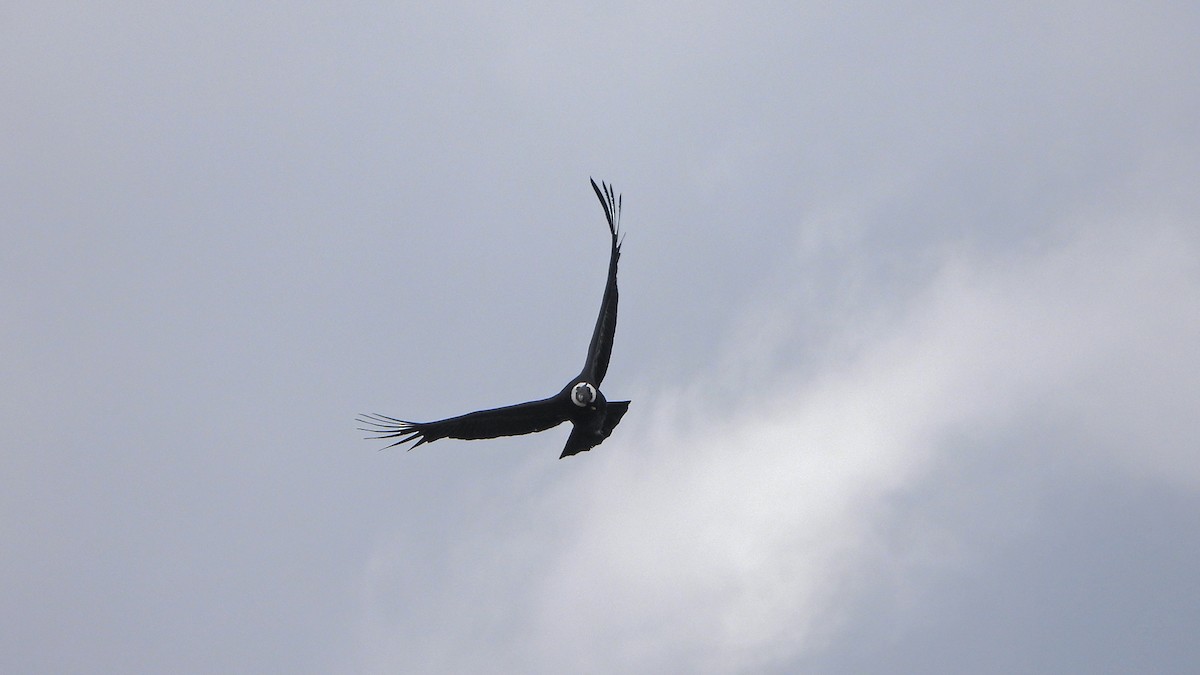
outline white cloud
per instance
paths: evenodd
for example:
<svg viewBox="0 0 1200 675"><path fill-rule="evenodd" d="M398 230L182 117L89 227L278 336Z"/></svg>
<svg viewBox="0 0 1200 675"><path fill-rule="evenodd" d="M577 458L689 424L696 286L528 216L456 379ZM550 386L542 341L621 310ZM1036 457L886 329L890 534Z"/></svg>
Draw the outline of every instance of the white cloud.
<svg viewBox="0 0 1200 675"><path fill-rule="evenodd" d="M827 364L805 380L788 373L763 374L749 405L709 399L704 383L634 396L640 409L602 449L569 466L560 485L530 498L523 509L466 542L448 540L435 545L474 550L473 559L432 571L421 593L437 640L448 646L479 630L480 615L495 609L466 599L504 599L503 641L435 651L427 664L485 667L499 654L522 669L593 672L753 670L812 654L838 633L857 588L880 579L863 579L865 559L890 546L904 562L886 583L904 587L905 577L954 557L956 532L910 525L910 542L882 533L890 500L921 485L958 432L986 438L1021 425L1032 415L1054 414L1072 439L1055 461L1103 463L1195 487L1200 470L1194 451L1200 432L1183 414L1199 400L1195 345L1200 337L1200 280L1195 261L1200 250L1182 228L1164 226L1142 230L1091 228L1060 247L997 263L974 255L953 255L932 284L852 361ZM388 669L389 657L431 649L429 639L391 622L369 601L367 661ZM412 562L385 545L373 560L364 594L379 597L382 583ZM481 580L476 565L482 560L508 562ZM557 522L535 515L557 512ZM995 444L977 452L1004 451Z"/></svg>

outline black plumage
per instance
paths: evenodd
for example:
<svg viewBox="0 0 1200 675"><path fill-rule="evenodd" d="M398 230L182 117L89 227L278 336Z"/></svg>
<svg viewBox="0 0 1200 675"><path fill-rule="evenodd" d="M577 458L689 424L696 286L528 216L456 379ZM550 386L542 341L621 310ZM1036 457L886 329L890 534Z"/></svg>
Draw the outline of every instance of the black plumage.
<svg viewBox="0 0 1200 675"><path fill-rule="evenodd" d="M470 413L432 422L412 422L378 414L360 416L361 430L374 434L370 439L397 439L387 448L415 440L410 449L443 438L474 440L539 432L569 421L574 425L560 458L588 450L607 439L628 409L629 401L608 402L599 388L607 372L615 334L618 302L617 271L621 248L619 229L621 200L609 184L591 184L603 208L611 237L607 282L583 370L555 395L544 399Z"/></svg>

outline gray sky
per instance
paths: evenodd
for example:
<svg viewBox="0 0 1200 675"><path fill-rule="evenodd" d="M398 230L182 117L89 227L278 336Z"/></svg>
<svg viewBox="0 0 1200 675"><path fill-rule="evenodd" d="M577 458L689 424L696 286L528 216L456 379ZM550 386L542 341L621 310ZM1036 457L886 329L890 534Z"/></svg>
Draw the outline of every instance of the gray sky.
<svg viewBox="0 0 1200 675"><path fill-rule="evenodd" d="M1200 349L1200 10L1186 2L806 5L758 11L737 4L436 7L200 3L195 7L38 2L4 8L0 22L0 380L0 670L7 672L1192 672L1200 659ZM620 323L605 394L634 401L618 431L597 450L559 462L567 428L495 442L442 442L408 453L361 440L352 418L363 411L427 420L549 395L581 367L603 286L607 235L587 177L612 181L625 198Z"/></svg>

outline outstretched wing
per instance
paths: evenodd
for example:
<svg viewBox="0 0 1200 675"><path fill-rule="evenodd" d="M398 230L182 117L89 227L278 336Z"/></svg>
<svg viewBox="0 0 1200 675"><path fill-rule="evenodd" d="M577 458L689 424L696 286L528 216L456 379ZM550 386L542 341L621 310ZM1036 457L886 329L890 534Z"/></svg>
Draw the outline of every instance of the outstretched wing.
<svg viewBox="0 0 1200 675"><path fill-rule="evenodd" d="M366 437L370 439L398 439L389 448L410 441L416 441L410 449L443 438L472 440L533 433L554 427L567 419L562 413L562 408L551 398L476 412L433 422L410 422L378 414L362 415L356 420L365 425L360 430L377 435Z"/></svg>
<svg viewBox="0 0 1200 675"><path fill-rule="evenodd" d="M617 402L608 402L606 407L605 416L598 431L586 424L576 424L573 429L561 454L560 459L582 452L587 451L601 443L610 436L613 430L627 411L630 401L619 401Z"/></svg>
<svg viewBox="0 0 1200 675"><path fill-rule="evenodd" d="M602 183L599 187L592 178L591 184L604 210L611 236L611 250L607 281L599 313L589 347L586 363L582 374L583 378L598 387L604 378L609 364L616 327L618 299L617 272L621 246L618 235L621 205L620 195L614 196L614 191L610 185Z"/></svg>

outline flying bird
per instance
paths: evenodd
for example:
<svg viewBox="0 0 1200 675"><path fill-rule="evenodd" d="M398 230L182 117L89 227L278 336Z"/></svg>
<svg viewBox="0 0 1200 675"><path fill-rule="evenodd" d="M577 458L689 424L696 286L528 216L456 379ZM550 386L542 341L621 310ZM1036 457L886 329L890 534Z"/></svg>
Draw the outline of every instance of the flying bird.
<svg viewBox="0 0 1200 675"><path fill-rule="evenodd" d="M589 450L607 439L627 411L630 401L607 401L600 387L608 369L615 333L618 301L617 272L622 240L619 234L621 199L608 184L590 181L604 211L611 237L607 282L583 369L556 394L544 399L470 413L433 422L412 422L378 414L362 415L356 420L365 426L359 430L374 434L371 440L398 439L389 448L411 441L416 441L409 449L444 438L474 440L540 432L569 421L574 425L559 459Z"/></svg>

